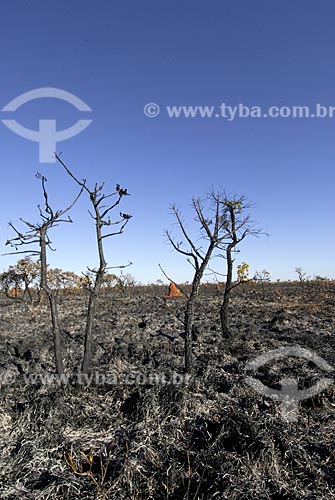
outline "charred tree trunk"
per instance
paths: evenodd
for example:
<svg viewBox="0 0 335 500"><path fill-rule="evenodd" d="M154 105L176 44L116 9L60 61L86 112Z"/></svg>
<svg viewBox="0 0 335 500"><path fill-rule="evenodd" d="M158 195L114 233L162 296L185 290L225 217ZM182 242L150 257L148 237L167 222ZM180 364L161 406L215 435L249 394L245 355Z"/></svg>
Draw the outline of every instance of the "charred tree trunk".
<svg viewBox="0 0 335 500"><path fill-rule="evenodd" d="M100 291L107 265L104 255L104 252L102 240L102 228L103 224L96 199L96 194L92 194L91 199L95 210L96 232L99 260L99 268L96 274L94 285L90 291L90 295L87 312L85 339L84 356L82 364L82 373L87 375L90 373L92 364L92 343L96 306L97 298L99 291Z"/></svg>
<svg viewBox="0 0 335 500"><path fill-rule="evenodd" d="M33 304L34 301L33 298L30 288L30 284L28 280L25 277L24 279L25 287L23 297L24 298L27 293L30 304Z"/></svg>
<svg viewBox="0 0 335 500"><path fill-rule="evenodd" d="M58 312L57 293L48 286L47 277L47 259L46 252L47 244L46 237L47 239L46 230L42 229L40 235L40 248L41 270L41 289L44 290L47 295L50 307L50 311L52 324L52 328L55 358L57 373L61 379L64 375L64 368L62 352L61 331Z"/></svg>
<svg viewBox="0 0 335 500"><path fill-rule="evenodd" d="M194 302L188 301L186 308L185 315L185 329L184 336L185 334L184 345L185 372L188 373L192 371L193 366L192 343L192 329L194 312L193 303Z"/></svg>
<svg viewBox="0 0 335 500"><path fill-rule="evenodd" d="M95 282L94 286L92 290L90 290L90 294L87 312L86 326L85 337L84 356L82 364L82 373L87 375L90 373L92 364L92 346L93 332L95 317L97 297L101 287L105 270L100 269L97 273Z"/></svg>
<svg viewBox="0 0 335 500"><path fill-rule="evenodd" d="M185 315L185 339L184 346L185 368L185 373L190 373L193 368L192 338L193 327L194 321L194 311L195 301L198 295L201 280L204 270L200 269L196 273L192 286L192 290L190 295L187 301Z"/></svg>
<svg viewBox="0 0 335 500"><path fill-rule="evenodd" d="M233 264L232 253L232 246L230 245L227 249L227 275L225 287L224 292L223 301L220 310L220 318L221 324L222 334L224 338L228 338L230 336L229 319L229 306L230 294L232 287Z"/></svg>

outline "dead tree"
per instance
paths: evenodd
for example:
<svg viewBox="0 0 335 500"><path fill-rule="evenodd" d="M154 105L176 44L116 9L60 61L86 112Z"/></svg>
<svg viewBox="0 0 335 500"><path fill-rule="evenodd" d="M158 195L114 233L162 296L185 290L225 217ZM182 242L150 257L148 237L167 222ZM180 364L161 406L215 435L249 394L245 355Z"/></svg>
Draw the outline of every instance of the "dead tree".
<svg viewBox="0 0 335 500"><path fill-rule="evenodd" d="M257 236L263 233L262 229L255 228L254 224L251 220L247 211L254 206L244 195L239 196L235 195L230 196L223 192L218 194L212 191L209 196L213 201L219 204L220 219L224 228L224 236L217 248L222 252L218 255L226 260L226 280L223 295L223 300L220 309L220 317L222 333L225 338L230 337L229 318L229 303L232 289L240 284L240 281L233 283L233 269L234 261L233 254L239 251L238 246L249 235Z"/></svg>
<svg viewBox="0 0 335 500"><path fill-rule="evenodd" d="M205 215L206 210L204 206L204 202L197 198L193 198L192 203L192 207L195 214L195 220L198 225L198 232L196 240L192 238L187 230L180 210L174 205L171 206L173 216L175 217L177 224L184 241L177 242L168 230L165 233L168 240L174 250L186 257L188 262L192 265L194 272L191 287L191 293L185 293L187 298L184 319L184 347L185 369L186 373L192 371L193 364L192 345L192 336L194 325L194 316L195 302L198 296L200 284L206 269L212 257L214 251L222 243L225 236L225 223L220 214L221 202L219 193L215 198L211 196L207 210L209 215ZM182 247L186 242L186 248ZM201 244L195 242L199 240Z"/></svg>
<svg viewBox="0 0 335 500"><path fill-rule="evenodd" d="M61 330L58 312L57 291L53 289L49 286L47 274L47 250L55 251L51 246L52 242L48 234L50 229L63 222L73 223L70 217L62 218L74 205L83 191L83 185L74 200L66 209L54 211L51 207L46 189L46 183L47 179L39 173L35 175L41 182L44 199L44 208L38 205L40 220L38 223L32 223L21 218L21 222L28 228L25 233L17 230L13 223L9 223L10 227L13 229L17 236L11 239L7 240L6 245L13 247L15 251L8 254L28 254L37 256L40 266L40 287L46 294L48 298L51 316L55 358L57 373L61 380L64 375L64 368L61 339ZM26 245L38 245L39 250L25 250L19 251L18 248Z"/></svg>
<svg viewBox="0 0 335 500"><path fill-rule="evenodd" d="M95 223L96 236L99 260L99 268L87 270L95 276L93 280L88 280L89 285L85 288L89 291L89 299L87 312L85 336L84 358L82 364L82 373L87 375L91 372L92 358L92 349L93 331L96 307L97 296L104 282L104 276L107 269L111 269L107 264L105 257L103 242L105 239L118 234L121 234L132 216L125 213L119 212L119 217L116 221L112 221L109 214L120 202L123 197L129 195L126 189L122 188L117 183L115 192L107 195L103 194L104 182L100 186L96 183L92 189L88 188L85 180L79 180L66 165L61 159L59 154L54 156L63 167L67 173L89 196L93 208L93 212L88 211ZM119 226L119 230L103 234L103 228L112 226ZM107 206L103 204L106 200L113 197L116 198L114 202ZM115 266L121 269L128 266Z"/></svg>

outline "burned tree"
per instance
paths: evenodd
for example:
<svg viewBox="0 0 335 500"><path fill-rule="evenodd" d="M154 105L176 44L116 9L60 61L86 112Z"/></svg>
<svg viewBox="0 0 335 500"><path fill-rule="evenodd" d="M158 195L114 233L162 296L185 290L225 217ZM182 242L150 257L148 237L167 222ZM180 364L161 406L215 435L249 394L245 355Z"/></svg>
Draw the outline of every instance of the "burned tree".
<svg viewBox="0 0 335 500"><path fill-rule="evenodd" d="M92 342L97 296L104 282L104 277L107 269L111 269L107 264L105 257L103 242L105 239L115 235L122 234L125 227L132 216L125 213L119 212L119 218L113 222L110 218L110 212L117 207L123 197L129 195L127 189L121 188L118 183L114 192L108 195L103 194L104 182L100 186L96 183L92 189L88 188L85 180L79 180L66 165L61 159L59 154L54 156L63 167L69 176L88 194L93 208L93 212L88 211L95 223L96 238L99 258L99 267L96 269L88 269L88 273L95 276L93 280L87 280L88 284L86 288L89 293L89 298L86 321L85 340L84 357L82 365L82 373L86 375L91 371L92 359ZM119 230L108 232L103 235L103 228L112 226L119 226ZM114 197L115 201L110 204L104 205L105 201ZM119 268L123 268L128 266L115 266Z"/></svg>
<svg viewBox="0 0 335 500"><path fill-rule="evenodd" d="M226 260L226 278L223 295L223 300L220 309L220 317L222 333L225 338L230 337L229 320L229 302L232 289L239 285L240 281L233 283L233 269L234 261L233 254L238 251L238 245L248 236L252 235L257 236L262 234L262 229L255 228L247 211L254 206L244 195L239 196L235 195L230 196L223 192L219 194L212 191L209 196L214 202L219 204L219 215L224 232L222 239L217 248L222 252L218 255Z"/></svg>
<svg viewBox="0 0 335 500"><path fill-rule="evenodd" d="M46 188L46 183L47 179L39 173L35 175L41 182L44 199L44 208L38 205L40 220L38 223L32 223L21 218L21 222L28 228L25 232L21 232L15 227L13 223L9 223L10 227L13 229L17 236L11 239L7 240L6 245L13 247L15 251L8 254L28 254L37 256L40 266L40 287L46 294L48 298L51 316L53 337L55 358L57 373L61 379L64 375L64 367L61 340L61 331L58 312L57 291L51 288L49 284L47 270L48 266L47 261L47 250L54 251L49 235L49 230L54 227L63 222L72 223L70 216L63 218L64 216L74 205L83 191L83 185L74 200L68 207L62 210L54 211L51 206ZM29 249L20 251L19 248L27 245L38 245L39 249L35 250Z"/></svg>
<svg viewBox="0 0 335 500"><path fill-rule="evenodd" d="M298 274L299 282L300 282L302 286L306 280L307 273L300 267L295 267L294 271Z"/></svg>
<svg viewBox="0 0 335 500"><path fill-rule="evenodd" d="M174 250L186 257L194 270L190 293L185 293L187 298L184 319L184 345L185 371L190 372L193 366L192 345L192 334L194 327L194 314L195 302L198 296L200 284L206 269L212 257L214 250L222 244L226 235L225 226L226 221L220 216L221 204L221 199L219 194L214 197L208 197L208 204L206 210L204 203L200 198L193 198L192 203L192 208L195 214L194 219L198 226L198 230L197 239L192 238L187 230L180 210L174 205L171 206L173 216L175 217L177 224L183 238L180 242L176 241L169 231L165 231L168 241ZM199 240L203 242L200 245L195 242ZM182 247L186 243L186 248Z"/></svg>

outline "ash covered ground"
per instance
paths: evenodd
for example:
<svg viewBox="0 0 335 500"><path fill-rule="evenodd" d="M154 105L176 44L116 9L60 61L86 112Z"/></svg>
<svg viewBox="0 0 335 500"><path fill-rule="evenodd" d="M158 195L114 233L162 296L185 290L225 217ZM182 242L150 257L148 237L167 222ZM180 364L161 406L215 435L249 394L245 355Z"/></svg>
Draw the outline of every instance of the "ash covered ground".
<svg viewBox="0 0 335 500"><path fill-rule="evenodd" d="M275 349L294 346L316 353L328 366L335 367L335 283L307 284L279 283L256 287L249 285L235 289L230 305L232 337L222 339L218 312L223 293L214 287L202 288L197 307L194 346L195 370L190 378L183 374L183 318L184 299L164 300L165 287L137 287L121 296L113 292L100 295L96 319L92 378L78 384L83 348L87 299L85 295L59 297L65 364L69 382L61 388L56 380L49 311L46 305L34 306L1 297L0 324L0 376L1 390L0 413L0 498L11 500L47 499L174 500L218 499L243 500L335 500L335 400L333 384L300 401L296 419L285 418L282 403L258 392L246 382L248 364L260 355ZM313 387L322 378L335 379L335 372L316 365L312 359L287 355L268 361L251 374L266 387L279 390L282 378L299 380L299 391Z"/></svg>

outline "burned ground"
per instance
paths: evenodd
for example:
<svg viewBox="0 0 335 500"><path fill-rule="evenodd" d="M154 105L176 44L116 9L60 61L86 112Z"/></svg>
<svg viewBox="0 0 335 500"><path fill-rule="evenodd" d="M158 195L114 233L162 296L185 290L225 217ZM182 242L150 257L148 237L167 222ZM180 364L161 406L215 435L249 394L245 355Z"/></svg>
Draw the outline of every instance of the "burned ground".
<svg viewBox="0 0 335 500"><path fill-rule="evenodd" d="M335 368L335 285L329 283L324 285L268 284L264 288L249 286L236 289L231 302L231 340L221 338L218 309L222 292L214 287L203 288L198 301L194 342L195 371L190 379L183 374L183 299L164 300L165 289L158 287L136 288L122 296L111 292L100 297L95 330L93 379L79 385L78 371L83 353L83 334L85 327L86 296L60 296L60 305L66 372L69 376L69 384L59 387L53 376L55 370L48 309L44 304L34 307L2 297L0 320L1 350L0 367L1 395L0 414L0 497L9 500L29 499L192 500L200 499L261 500L335 500L335 401L333 384L300 404L297 420L291 421L282 415L280 403L258 393L246 383L246 364L263 353L285 346L299 346L317 354ZM269 388L279 389L282 377L299 379L299 390L311 387L322 377L335 378L334 372L325 372L311 360L284 356L260 367L254 376Z"/></svg>

